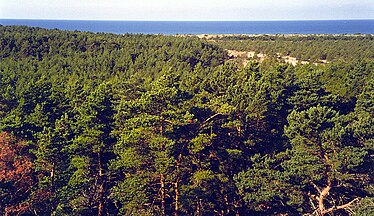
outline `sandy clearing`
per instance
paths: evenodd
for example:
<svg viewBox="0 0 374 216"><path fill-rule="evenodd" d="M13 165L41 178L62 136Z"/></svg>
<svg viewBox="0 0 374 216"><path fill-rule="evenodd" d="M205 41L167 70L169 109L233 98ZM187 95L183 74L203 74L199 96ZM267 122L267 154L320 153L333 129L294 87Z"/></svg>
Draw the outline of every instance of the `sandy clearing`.
<svg viewBox="0 0 374 216"><path fill-rule="evenodd" d="M249 60L254 58L255 56L255 52L253 51L245 51L229 50L225 50L227 51L230 58L233 58L240 59L243 66L246 66L248 64ZM311 62L307 61L301 61L296 58L297 57L287 56L281 56L280 53L277 53L278 59L280 60L284 60L285 63L291 64L294 66L298 64L308 64ZM256 57L261 62L267 58L267 55L262 53L258 53ZM329 62L325 60L320 60L321 63L313 63L314 65L325 64Z"/></svg>
<svg viewBox="0 0 374 216"><path fill-rule="evenodd" d="M250 58L254 58L255 56L255 52L253 51L241 51L231 50L227 50L228 53L230 57L237 58L245 58L249 59ZM258 55L257 53L257 58L259 58L261 62L262 61L266 58L266 54L259 53Z"/></svg>

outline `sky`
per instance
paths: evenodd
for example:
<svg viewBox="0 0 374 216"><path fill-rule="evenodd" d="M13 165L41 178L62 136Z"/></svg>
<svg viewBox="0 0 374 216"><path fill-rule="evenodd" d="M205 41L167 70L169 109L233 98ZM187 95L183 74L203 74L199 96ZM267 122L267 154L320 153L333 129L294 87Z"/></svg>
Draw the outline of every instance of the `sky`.
<svg viewBox="0 0 374 216"><path fill-rule="evenodd" d="M374 0L0 0L0 19L57 19L80 20L319 20L342 19L374 19Z"/></svg>

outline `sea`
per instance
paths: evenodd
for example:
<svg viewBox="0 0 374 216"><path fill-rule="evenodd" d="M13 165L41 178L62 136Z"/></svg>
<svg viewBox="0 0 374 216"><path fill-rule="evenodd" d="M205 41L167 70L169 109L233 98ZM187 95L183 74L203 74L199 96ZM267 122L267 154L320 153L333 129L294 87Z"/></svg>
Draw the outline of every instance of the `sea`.
<svg viewBox="0 0 374 216"><path fill-rule="evenodd" d="M188 34L374 34L374 19L358 20L303 20L281 21L113 21L91 20L48 20L26 19L0 19L0 25L17 25L38 27L50 29L71 30L94 32L100 32L120 34L130 33L137 34L163 34L167 35Z"/></svg>

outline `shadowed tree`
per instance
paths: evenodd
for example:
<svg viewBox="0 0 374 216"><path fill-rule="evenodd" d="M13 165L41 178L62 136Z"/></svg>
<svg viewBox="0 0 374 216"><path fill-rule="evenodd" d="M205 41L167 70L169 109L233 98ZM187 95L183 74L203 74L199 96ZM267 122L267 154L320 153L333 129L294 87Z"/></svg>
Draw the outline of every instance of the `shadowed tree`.
<svg viewBox="0 0 374 216"><path fill-rule="evenodd" d="M17 215L27 213L31 213L33 209L32 197L31 196L37 183L36 175L31 157L31 156L28 152L28 148L25 142L19 140L3 131L0 135L0 198L1 196L0 210L1 214L8 215Z"/></svg>

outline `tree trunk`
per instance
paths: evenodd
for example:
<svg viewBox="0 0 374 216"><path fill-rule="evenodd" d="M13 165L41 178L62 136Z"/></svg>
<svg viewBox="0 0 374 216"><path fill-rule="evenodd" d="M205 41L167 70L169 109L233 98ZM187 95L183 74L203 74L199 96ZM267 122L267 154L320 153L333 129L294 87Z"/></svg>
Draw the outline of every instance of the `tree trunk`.
<svg viewBox="0 0 374 216"><path fill-rule="evenodd" d="M51 191L54 192L54 183L55 169L55 164L53 161L52 168L50 173L51 181Z"/></svg>
<svg viewBox="0 0 374 216"><path fill-rule="evenodd" d="M165 178L163 174L161 174L160 177L161 193L161 215L164 216L165 216Z"/></svg>
<svg viewBox="0 0 374 216"><path fill-rule="evenodd" d="M97 154L98 158L98 172L99 170L98 176L99 174L98 179L99 186L98 193L99 197L98 204L98 216L102 216L103 215L104 207L104 202L103 198L104 188L103 171L101 161L101 155L100 150Z"/></svg>
<svg viewBox="0 0 374 216"><path fill-rule="evenodd" d="M179 154L178 158L176 162L176 180L174 184L175 194L175 199L174 212L174 216L178 216L179 208L179 191L180 171L180 163L182 155L183 154Z"/></svg>
<svg viewBox="0 0 374 216"><path fill-rule="evenodd" d="M179 177L175 183L175 201L174 216L178 216L179 206Z"/></svg>
<svg viewBox="0 0 374 216"><path fill-rule="evenodd" d="M328 194L331 189L331 182L330 177L328 177L327 184L327 186L320 192L318 200L318 204L321 216L324 216L326 212L325 213L324 199Z"/></svg>
<svg viewBox="0 0 374 216"><path fill-rule="evenodd" d="M224 199L226 207L226 214L229 215L230 213L230 205L228 200L228 196L227 193L224 197Z"/></svg>
<svg viewBox="0 0 374 216"><path fill-rule="evenodd" d="M327 181L327 185L321 192L319 189L318 206L321 216L324 216L325 212L325 208L324 203L325 198L329 193L329 192L331 189L331 179L330 174L331 176L331 170L332 164L324 150L320 141L318 146L320 147L321 158L324 158L328 166L326 166Z"/></svg>
<svg viewBox="0 0 374 216"><path fill-rule="evenodd" d="M197 207L196 208L196 214L197 216L201 216L201 210L200 201L199 197L196 197L196 203Z"/></svg>
<svg viewBox="0 0 374 216"><path fill-rule="evenodd" d="M104 211L103 197L103 193L104 187L103 183L100 183L99 190L99 197L98 212L98 216L102 216Z"/></svg>
<svg viewBox="0 0 374 216"><path fill-rule="evenodd" d="M164 174L160 174L160 181L161 189L160 187L161 193L161 215L164 216L165 216L165 196L166 198L165 191L165 178ZM160 122L160 135L163 136L164 130L164 121L163 117L161 117ZM162 151L165 151L165 147L166 146L162 145L160 146Z"/></svg>

